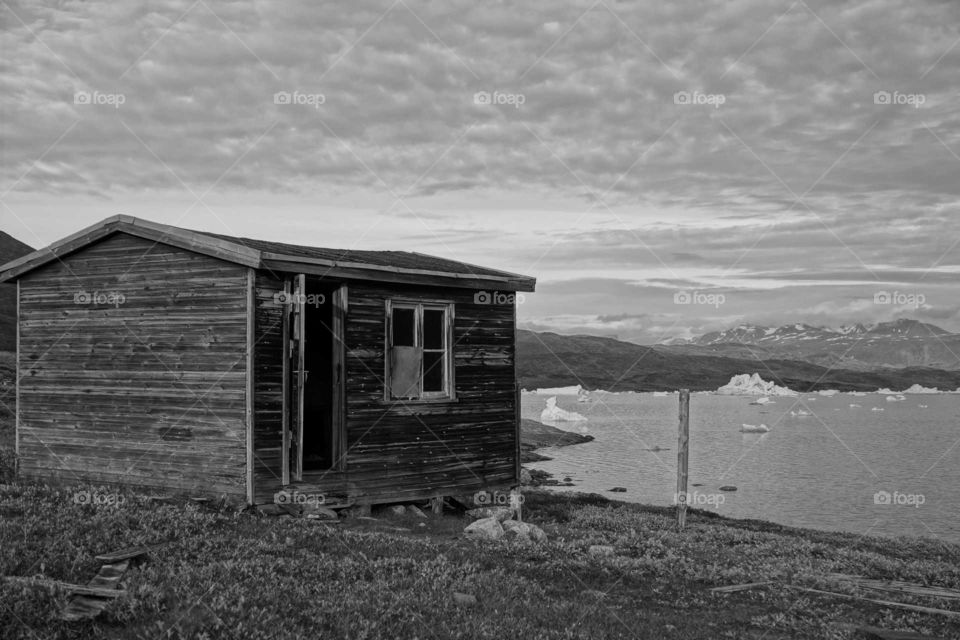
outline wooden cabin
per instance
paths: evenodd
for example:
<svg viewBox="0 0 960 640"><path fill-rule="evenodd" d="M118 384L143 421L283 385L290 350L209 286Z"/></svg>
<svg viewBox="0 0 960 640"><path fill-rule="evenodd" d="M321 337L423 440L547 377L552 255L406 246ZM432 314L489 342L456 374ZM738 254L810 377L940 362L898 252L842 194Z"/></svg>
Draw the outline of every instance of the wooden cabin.
<svg viewBox="0 0 960 640"><path fill-rule="evenodd" d="M19 477L49 482L132 486L179 493L222 495L256 504L272 502L281 490L319 495L330 505L387 503L514 488L519 480L519 401L516 384L516 292L534 291L533 278L412 252L323 249L193 231L126 216L115 216L0 267L0 280L18 283L16 447Z"/></svg>

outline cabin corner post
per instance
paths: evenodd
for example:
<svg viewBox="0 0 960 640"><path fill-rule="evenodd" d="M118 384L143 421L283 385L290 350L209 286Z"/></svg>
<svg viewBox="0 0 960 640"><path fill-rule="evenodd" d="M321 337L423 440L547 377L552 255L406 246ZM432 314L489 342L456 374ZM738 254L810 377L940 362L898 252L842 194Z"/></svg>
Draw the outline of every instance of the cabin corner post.
<svg viewBox="0 0 960 640"><path fill-rule="evenodd" d="M19 278L16 283L16 301L15 320L16 324L15 383L15 442L14 471L15 477L19 477L20 444L21 422L20 384L21 378L21 325L20 302L21 290Z"/></svg>
<svg viewBox="0 0 960 640"><path fill-rule="evenodd" d="M521 403L521 394L520 385L517 373L518 372L517 353L517 334L518 330L517 321L517 304L515 300L512 306L513 324L513 347L512 351L513 369L514 391L515 447L515 482L517 487L520 487L521 481Z"/></svg>
<svg viewBox="0 0 960 640"><path fill-rule="evenodd" d="M255 378L256 316L256 301L255 272L253 268L247 268L246 349L246 382L245 405L245 431L246 463L245 478L247 503L252 505L255 501L254 472L254 427L254 408L256 384Z"/></svg>

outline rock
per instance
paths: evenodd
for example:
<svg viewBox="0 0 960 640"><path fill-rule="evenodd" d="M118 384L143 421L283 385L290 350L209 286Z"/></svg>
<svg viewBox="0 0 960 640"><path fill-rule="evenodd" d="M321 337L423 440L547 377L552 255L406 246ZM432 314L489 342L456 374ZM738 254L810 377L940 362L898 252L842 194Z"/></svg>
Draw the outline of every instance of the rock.
<svg viewBox="0 0 960 640"><path fill-rule="evenodd" d="M482 507L469 510L465 514L476 520L493 517L502 522L509 519L513 516L513 509L509 507L504 507L499 506L495 507Z"/></svg>
<svg viewBox="0 0 960 640"><path fill-rule="evenodd" d="M572 481L573 480L569 477L566 477L562 480L566 483L571 483Z"/></svg>
<svg viewBox="0 0 960 640"><path fill-rule="evenodd" d="M337 512L330 508L317 505L308 505L303 508L302 516L306 518L320 520L340 520Z"/></svg>
<svg viewBox="0 0 960 640"><path fill-rule="evenodd" d="M428 516L420 509L414 505L409 505L406 509L408 513L418 518L426 519Z"/></svg>
<svg viewBox="0 0 960 640"><path fill-rule="evenodd" d="M388 510L391 515L396 516L403 516L406 512L406 508L402 505L394 505L390 506Z"/></svg>
<svg viewBox="0 0 960 640"><path fill-rule="evenodd" d="M625 492L628 490L624 487L616 487L609 489L610 492L614 492L621 493Z"/></svg>
<svg viewBox="0 0 960 640"><path fill-rule="evenodd" d="M581 592L581 596L588 598L598 600L606 598L607 594L601 591L590 589Z"/></svg>
<svg viewBox="0 0 960 640"><path fill-rule="evenodd" d="M588 554L592 556L599 557L610 556L614 555L615 551L613 547L608 545L591 545L588 549Z"/></svg>
<svg viewBox="0 0 960 640"><path fill-rule="evenodd" d="M532 473L531 475L530 471L524 468L525 469L521 469L520 476L520 483L523 485L528 485L532 484L533 480Z"/></svg>
<svg viewBox="0 0 960 640"><path fill-rule="evenodd" d="M426 523L421 522L416 525L418 527L425 527L427 526Z"/></svg>
<svg viewBox="0 0 960 640"><path fill-rule="evenodd" d="M352 517L356 518L367 517L371 517L371 506L368 504L356 504L348 509L348 514Z"/></svg>
<svg viewBox="0 0 960 640"><path fill-rule="evenodd" d="M454 602L458 605L463 606L472 606L477 604L477 600L476 597L470 594L466 594L457 592L454 592L453 595Z"/></svg>
<svg viewBox="0 0 960 640"><path fill-rule="evenodd" d="M499 520L495 517L490 517L477 520L466 527L464 533L468 538L484 540L500 540L504 535L504 530Z"/></svg>
<svg viewBox="0 0 960 640"><path fill-rule="evenodd" d="M726 485L719 487L720 492L721 491L730 492L734 492L738 490L736 486L729 485Z"/></svg>
<svg viewBox="0 0 960 640"><path fill-rule="evenodd" d="M264 516L278 516L286 513L279 505L271 503L259 505L257 507L257 513Z"/></svg>
<svg viewBox="0 0 960 640"><path fill-rule="evenodd" d="M522 543L545 543L547 540L547 535L537 526L530 523L515 521L517 520L507 520L502 523L504 534L504 538L510 540Z"/></svg>

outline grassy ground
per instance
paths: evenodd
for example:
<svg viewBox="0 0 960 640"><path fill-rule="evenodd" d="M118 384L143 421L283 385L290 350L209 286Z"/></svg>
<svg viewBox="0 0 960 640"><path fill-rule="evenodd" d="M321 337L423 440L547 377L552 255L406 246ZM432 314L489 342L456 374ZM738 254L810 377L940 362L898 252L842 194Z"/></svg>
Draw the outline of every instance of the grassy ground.
<svg viewBox="0 0 960 640"><path fill-rule="evenodd" d="M5 638L157 637L264 638L626 638L854 638L845 623L864 623L960 638L960 623L939 616L888 609L873 604L802 594L779 586L723 596L710 594L709 587L765 580L850 592L849 588L823 577L829 571L960 588L960 547L921 540L889 540L784 528L766 523L728 520L695 511L685 532L676 532L670 510L608 501L602 497L528 492L524 519L541 525L551 538L547 546L527 547L498 542L480 543L462 539L463 520L456 515L430 516L422 527L414 516L345 521L339 525L211 511L192 504L162 504L126 493L121 505L75 505L72 490L12 484L0 485L0 575L41 576L83 584L98 570L93 555L141 543L168 542L126 573L124 594L94 622L65 623L55 619L67 596L58 590L0 582L0 628ZM588 552L590 545L611 545L615 553L600 558ZM475 595L477 605L457 605L453 592ZM939 607L944 603L914 598L915 603Z"/></svg>

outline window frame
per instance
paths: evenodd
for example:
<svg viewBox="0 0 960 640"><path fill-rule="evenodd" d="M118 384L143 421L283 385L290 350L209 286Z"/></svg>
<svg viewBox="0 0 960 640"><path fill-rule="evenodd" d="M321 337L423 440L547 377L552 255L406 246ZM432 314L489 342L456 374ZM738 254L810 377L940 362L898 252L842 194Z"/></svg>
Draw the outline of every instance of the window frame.
<svg viewBox="0 0 960 640"><path fill-rule="evenodd" d="M455 305L451 300L394 297L385 300L384 371L384 388L383 401L391 404L399 402L408 403L457 402L455 379L454 338L453 334ZM421 358L417 389L418 393L417 397L406 398L393 396L391 375L393 344L393 312L395 308L414 309L414 346L420 350ZM428 349L423 346L423 319L425 310L436 310L444 312L443 349L432 348ZM436 353L442 352L444 390L439 391L424 391L424 361L423 354L428 352Z"/></svg>

